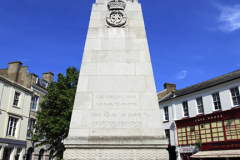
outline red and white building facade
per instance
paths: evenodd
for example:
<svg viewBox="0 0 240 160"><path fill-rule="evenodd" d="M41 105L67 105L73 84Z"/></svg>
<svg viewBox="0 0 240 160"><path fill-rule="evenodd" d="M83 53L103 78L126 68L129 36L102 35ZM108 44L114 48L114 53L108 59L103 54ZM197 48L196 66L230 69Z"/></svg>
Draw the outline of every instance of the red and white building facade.
<svg viewBox="0 0 240 160"><path fill-rule="evenodd" d="M206 159L225 160L240 159L240 81L240 70L222 76L179 90L173 89L169 92L169 87L165 87L165 90L158 93L165 96L159 96L159 104L162 116L163 127L168 138L169 136L169 146L168 148L170 156L170 160L177 159L175 160ZM198 147L197 142L201 142L201 147ZM169 94L161 94L166 91ZM170 84L165 84L166 86Z"/></svg>

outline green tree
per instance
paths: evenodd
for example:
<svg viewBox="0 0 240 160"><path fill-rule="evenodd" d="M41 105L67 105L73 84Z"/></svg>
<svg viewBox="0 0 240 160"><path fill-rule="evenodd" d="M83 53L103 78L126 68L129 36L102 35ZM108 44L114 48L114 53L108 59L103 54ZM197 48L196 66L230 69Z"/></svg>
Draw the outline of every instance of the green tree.
<svg viewBox="0 0 240 160"><path fill-rule="evenodd" d="M32 135L31 141L37 145L34 146L38 146L47 145L48 147L47 151L54 150L54 157L57 157L58 159L62 159L65 148L63 143L63 139L65 139L68 135L71 117L78 80L79 72L75 67L69 67L66 71L66 76L59 73L57 82L52 82L47 89L48 93L44 97L44 101L40 105L42 110L37 112L37 121L35 125L34 124L35 131Z"/></svg>

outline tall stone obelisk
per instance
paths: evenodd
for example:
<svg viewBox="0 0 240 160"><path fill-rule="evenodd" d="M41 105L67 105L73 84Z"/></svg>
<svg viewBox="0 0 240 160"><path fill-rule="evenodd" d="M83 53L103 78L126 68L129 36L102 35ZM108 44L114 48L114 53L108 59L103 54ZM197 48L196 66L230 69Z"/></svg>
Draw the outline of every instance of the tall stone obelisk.
<svg viewBox="0 0 240 160"><path fill-rule="evenodd" d="M81 160L168 160L168 153L166 149L168 142L164 137L160 116L155 85L146 35L141 6L136 0L96 0L96 4L93 4L91 16L80 73L70 127L69 136L64 142L66 149L64 156L65 160L72 160L76 159Z"/></svg>

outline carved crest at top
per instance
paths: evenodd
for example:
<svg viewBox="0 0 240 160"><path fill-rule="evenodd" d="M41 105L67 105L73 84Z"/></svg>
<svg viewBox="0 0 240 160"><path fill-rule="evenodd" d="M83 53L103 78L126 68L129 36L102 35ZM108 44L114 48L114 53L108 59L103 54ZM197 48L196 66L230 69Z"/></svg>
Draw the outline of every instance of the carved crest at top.
<svg viewBox="0 0 240 160"><path fill-rule="evenodd" d="M109 27L123 27L125 26L127 22L127 18L125 13L124 12L126 5L126 3L124 1L120 0L111 0L108 4L109 13L108 14L106 18L106 22Z"/></svg>
<svg viewBox="0 0 240 160"><path fill-rule="evenodd" d="M126 6L126 3L121 0L113 0L109 2L108 5L108 9L111 10L124 10Z"/></svg>

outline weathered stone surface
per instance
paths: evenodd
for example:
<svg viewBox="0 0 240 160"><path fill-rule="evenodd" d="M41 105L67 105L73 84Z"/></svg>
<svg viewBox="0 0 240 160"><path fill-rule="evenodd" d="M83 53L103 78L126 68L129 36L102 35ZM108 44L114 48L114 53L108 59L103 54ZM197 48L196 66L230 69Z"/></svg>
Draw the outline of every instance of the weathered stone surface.
<svg viewBox="0 0 240 160"><path fill-rule="evenodd" d="M107 5L110 0L97 0L93 6L85 48L81 67L80 74L68 138L64 142L67 149L64 155L64 159L113 160L168 160L168 153L166 150L168 142L164 137L160 116L160 111L158 107L157 97L151 62L141 9L141 5L135 0L123 0L126 4L126 8L121 10L127 15L127 24L117 27L106 22L107 15L110 11Z"/></svg>
<svg viewBox="0 0 240 160"><path fill-rule="evenodd" d="M74 157L82 157L81 160L106 160L165 160L169 159L167 150L163 149L131 149L133 150L125 149L72 149L74 150L69 150L65 151L65 157L64 159L68 160L72 160L76 158Z"/></svg>

